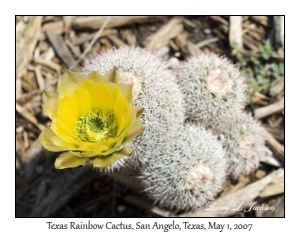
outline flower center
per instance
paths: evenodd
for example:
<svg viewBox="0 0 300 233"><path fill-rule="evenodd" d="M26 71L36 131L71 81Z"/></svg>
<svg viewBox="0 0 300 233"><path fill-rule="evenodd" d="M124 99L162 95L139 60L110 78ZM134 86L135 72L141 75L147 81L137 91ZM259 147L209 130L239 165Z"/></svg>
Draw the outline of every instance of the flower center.
<svg viewBox="0 0 300 233"><path fill-rule="evenodd" d="M105 112L97 109L93 109L87 114L80 117L79 117L76 128L75 129L75 133L76 137L82 141L87 142L96 142L110 138L115 138L117 135L118 130L118 126L117 122L113 113Z"/></svg>
<svg viewBox="0 0 300 233"><path fill-rule="evenodd" d="M122 78L122 82L126 84L132 84L133 86L132 92L133 100L136 100L138 95L141 93L142 93L141 79L138 75L133 72L128 71L120 71L120 75Z"/></svg>
<svg viewBox="0 0 300 233"><path fill-rule="evenodd" d="M211 185L214 180L214 175L212 171L209 167L201 163L197 165L191 168L191 169L187 175L186 180L186 188L192 190L201 190L205 189L202 187L207 187Z"/></svg>
<svg viewBox="0 0 300 233"><path fill-rule="evenodd" d="M219 69L212 69L214 70L209 70L207 80L207 86L208 90L214 94L217 98L223 98L231 94L233 91L234 84L233 81L228 74Z"/></svg>

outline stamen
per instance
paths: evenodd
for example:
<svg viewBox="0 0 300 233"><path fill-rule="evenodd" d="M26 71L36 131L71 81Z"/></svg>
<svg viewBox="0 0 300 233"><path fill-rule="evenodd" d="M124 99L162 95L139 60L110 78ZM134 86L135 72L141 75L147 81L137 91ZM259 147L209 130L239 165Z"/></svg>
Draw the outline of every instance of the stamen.
<svg viewBox="0 0 300 233"><path fill-rule="evenodd" d="M98 109L93 109L87 114L83 116L79 117L76 128L75 129L75 133L76 137L82 141L87 142L96 142L110 138L113 138L117 136L118 129L118 125L115 118L114 114L109 112L105 112Z"/></svg>

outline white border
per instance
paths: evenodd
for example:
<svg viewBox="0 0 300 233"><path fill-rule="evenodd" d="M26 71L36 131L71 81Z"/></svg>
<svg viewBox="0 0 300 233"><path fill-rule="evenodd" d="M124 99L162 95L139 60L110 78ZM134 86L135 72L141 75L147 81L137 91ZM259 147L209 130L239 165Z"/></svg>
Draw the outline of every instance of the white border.
<svg viewBox="0 0 300 233"><path fill-rule="evenodd" d="M70 14L74 15L81 14L143 14L147 15L154 14L174 14L178 15L195 14L217 15L238 14L246 15L251 14L263 15L270 14L286 14L286 45L286 118L286 168L286 219L175 219L176 223L186 221L196 223L206 223L211 220L220 223L253 223L254 227L250 232L296 232L299 212L299 200L298 195L299 173L293 173L293 167L299 165L299 118L298 114L299 102L299 65L299 19L295 1L259 1L255 0L249 1L217 1L213 0L207 1L196 0L192 1L159 1L155 0L149 1L117 1L113 0L107 1L67 1L55 0L44 2L40 1L11 1L1 2L1 24L2 28L0 40L1 47L0 65L2 69L0 90L1 108L0 121L2 153L0 183L2 188L0 193L1 207L1 226L4 232L28 232L32 233L51 232L47 229L46 222L67 223L71 221L85 222L89 219L15 219L14 199L15 179L14 167L15 163L14 140L15 136L14 127L15 122L14 117L14 94L15 86L14 82L15 58L14 45L15 23L15 14ZM172 219L91 219L91 221L99 223L108 221L128 223L134 223L138 221L151 224L155 221L166 223L172 222ZM57 230L54 232L71 232L71 230ZM75 232L90 232L87 230L78 230Z"/></svg>

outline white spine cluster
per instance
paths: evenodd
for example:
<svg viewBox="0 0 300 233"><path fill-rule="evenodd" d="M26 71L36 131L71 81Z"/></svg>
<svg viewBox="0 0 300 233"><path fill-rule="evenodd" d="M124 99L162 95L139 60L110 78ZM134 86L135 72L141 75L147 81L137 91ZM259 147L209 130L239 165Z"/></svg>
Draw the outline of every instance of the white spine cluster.
<svg viewBox="0 0 300 233"><path fill-rule="evenodd" d="M222 189L222 185L225 180L228 161L227 160L221 142L219 142L216 136L202 128L192 125L188 125L178 132L172 142L162 145L163 146L159 153L153 155L144 166L142 171L141 180L146 188L145 191L155 200L163 206L179 210L186 209L190 209L197 204L205 202L214 199L217 194Z"/></svg>
<svg viewBox="0 0 300 233"><path fill-rule="evenodd" d="M233 178L237 179L243 175L248 175L250 172L258 167L260 161L264 158L269 154L269 150L265 144L265 132L256 120L249 114L243 113L235 118L235 127L231 128L225 135L223 141L224 148L226 149L229 160L229 172Z"/></svg>
<svg viewBox="0 0 300 233"><path fill-rule="evenodd" d="M168 69L168 64L149 52L139 48L133 48L126 47L116 50L112 50L105 54L98 56L96 59L92 60L90 64L86 65L82 72L85 74L95 70L102 74L115 67L119 72L123 82L133 84L133 104L144 108L142 119L146 129L131 143L133 154L129 159L121 159L110 168L113 169L125 164L138 167L141 159L145 160L152 155L157 148L161 147L163 143L167 143L173 135L184 122L185 116L183 102L184 98L176 82L176 78Z"/></svg>
<svg viewBox="0 0 300 233"><path fill-rule="evenodd" d="M241 75L239 71L230 61L225 58L221 58L214 54L202 54L192 58L187 62L183 63L177 74L179 83L185 98L186 117L192 121L199 121L204 125L209 127L214 130L221 131L229 126L233 124L232 118L241 112L245 103L245 91L246 87L244 83L244 79Z"/></svg>

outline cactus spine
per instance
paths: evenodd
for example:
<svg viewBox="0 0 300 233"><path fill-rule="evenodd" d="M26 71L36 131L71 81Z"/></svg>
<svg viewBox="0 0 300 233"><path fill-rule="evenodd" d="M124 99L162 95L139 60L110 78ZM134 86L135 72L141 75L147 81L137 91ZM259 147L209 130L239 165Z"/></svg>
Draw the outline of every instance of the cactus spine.
<svg viewBox="0 0 300 233"><path fill-rule="evenodd" d="M224 136L223 144L225 149L226 149L230 164L229 169L229 173L236 179L243 175L247 175L258 167L259 163L264 157L269 155L270 151L265 145L265 135L264 131L256 120L249 114L244 113L235 118L235 127L231 128Z"/></svg>
<svg viewBox="0 0 300 233"><path fill-rule="evenodd" d="M237 68L234 67L227 59L219 57L214 54L203 54L192 58L188 62L184 62L179 70L177 75L180 87L184 93L186 114L187 118L192 121L199 121L204 125L209 127L214 130L221 131L228 127L233 125L234 121L231 120L242 111L245 103L245 87L244 80Z"/></svg>

